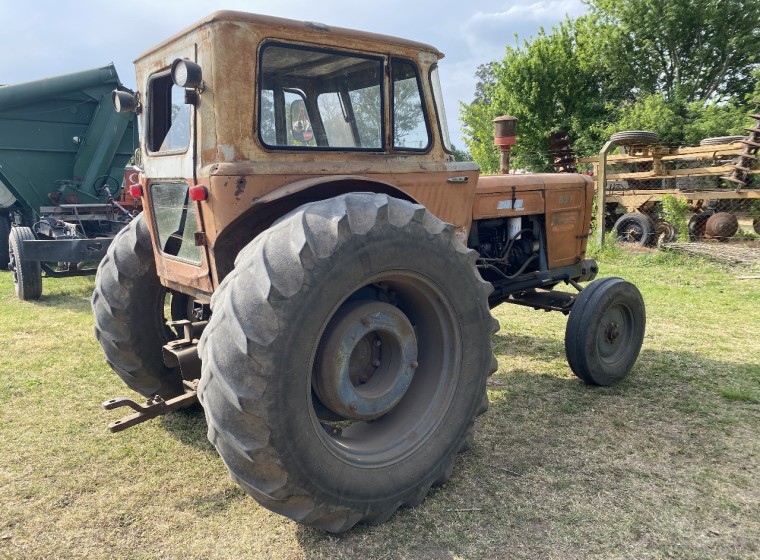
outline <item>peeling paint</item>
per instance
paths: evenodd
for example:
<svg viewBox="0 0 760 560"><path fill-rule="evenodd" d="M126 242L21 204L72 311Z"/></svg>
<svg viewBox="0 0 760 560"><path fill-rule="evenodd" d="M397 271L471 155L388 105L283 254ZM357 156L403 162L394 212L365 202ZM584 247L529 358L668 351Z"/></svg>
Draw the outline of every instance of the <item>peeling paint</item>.
<svg viewBox="0 0 760 560"><path fill-rule="evenodd" d="M235 157L235 150L234 146L229 145L225 144L220 144L218 147L219 154L223 156L224 161L234 161Z"/></svg>

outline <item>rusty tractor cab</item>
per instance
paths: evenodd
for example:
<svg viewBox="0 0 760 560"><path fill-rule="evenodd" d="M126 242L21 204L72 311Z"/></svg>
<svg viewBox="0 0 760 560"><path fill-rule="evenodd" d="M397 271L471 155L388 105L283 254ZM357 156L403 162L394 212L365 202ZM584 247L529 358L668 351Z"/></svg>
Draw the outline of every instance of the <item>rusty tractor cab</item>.
<svg viewBox="0 0 760 560"><path fill-rule="evenodd" d="M206 413L210 438L236 481L262 505L307 525L334 532L385 521L401 506L421 503L431 486L448 480L456 454L472 445L474 419L487 410L486 380L498 367L489 342L498 325L488 309L506 302L569 314L565 346L572 371L589 384L609 385L624 377L636 361L644 334L645 313L642 298L633 284L607 277L580 288L597 274L596 262L585 258L593 195L591 179L574 174L480 176L477 164L453 161L436 65L443 55L432 46L387 36L236 12L218 12L149 51L136 60L138 94L114 92L115 106L141 115L143 132L140 182L130 190L142 198L145 212L116 238L99 270L93 300L96 334L110 365L128 386L150 399L145 406L125 398L105 402L106 408L131 406L136 412L110 425L114 432L199 399ZM515 138L513 119L501 119L495 141L506 154Z"/></svg>

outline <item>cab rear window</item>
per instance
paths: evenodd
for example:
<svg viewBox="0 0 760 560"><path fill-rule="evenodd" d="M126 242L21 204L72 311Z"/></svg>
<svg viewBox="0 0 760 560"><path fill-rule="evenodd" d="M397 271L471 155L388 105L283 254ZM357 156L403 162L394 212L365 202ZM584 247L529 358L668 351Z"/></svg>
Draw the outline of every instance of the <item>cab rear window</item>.
<svg viewBox="0 0 760 560"><path fill-rule="evenodd" d="M259 136L263 143L271 148L377 150L383 149L383 58L318 49L314 49L270 43L264 47L260 55Z"/></svg>

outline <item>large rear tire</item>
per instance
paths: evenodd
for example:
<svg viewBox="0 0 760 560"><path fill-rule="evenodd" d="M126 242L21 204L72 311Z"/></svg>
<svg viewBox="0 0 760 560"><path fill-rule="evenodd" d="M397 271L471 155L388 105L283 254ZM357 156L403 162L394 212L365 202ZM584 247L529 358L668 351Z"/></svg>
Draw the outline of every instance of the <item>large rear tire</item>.
<svg viewBox="0 0 760 560"><path fill-rule="evenodd" d="M42 276L41 265L39 261L31 261L26 257L24 252L23 241L36 239L33 232L29 227L13 227L10 232L8 245L9 249L9 268L12 272L15 292L19 299L27 301L36 300L42 296Z"/></svg>
<svg viewBox="0 0 760 560"><path fill-rule="evenodd" d="M453 229L418 205L383 195L351 194L299 207L251 242L238 256L235 268L212 297L212 316L198 346L204 367L198 393L208 421L208 436L229 468L232 478L262 505L308 526L339 533L359 523L384 523L401 505L414 506L423 500L431 486L448 480L456 454L471 445L473 420L487 408L486 377L496 369L489 338L498 327L488 308L489 285L480 278L474 266L475 254L458 242Z"/></svg>
<svg viewBox="0 0 760 560"><path fill-rule="evenodd" d="M91 302L95 321L95 335L102 348L109 366L132 389L149 398L157 394L166 399L182 394L183 389L181 373L178 368L169 368L164 365L161 347L176 336L168 326L165 312L167 291L160 283L156 269L151 239L144 215L140 215L116 235L98 269Z"/></svg>
<svg viewBox="0 0 760 560"><path fill-rule="evenodd" d="M646 317L643 299L636 286L620 278L611 277L593 281L580 293L574 303L566 326L565 347L567 360L573 372L587 384L607 386L618 382L629 373L639 354L644 339Z"/></svg>

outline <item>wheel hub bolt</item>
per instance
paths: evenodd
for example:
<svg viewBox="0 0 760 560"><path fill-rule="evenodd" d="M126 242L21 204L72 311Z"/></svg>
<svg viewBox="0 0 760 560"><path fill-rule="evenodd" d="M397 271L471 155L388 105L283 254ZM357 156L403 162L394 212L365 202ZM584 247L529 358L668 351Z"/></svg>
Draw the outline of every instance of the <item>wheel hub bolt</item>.
<svg viewBox="0 0 760 560"><path fill-rule="evenodd" d="M619 331L618 326L616 322L611 322L608 326L606 330L606 337L609 343L614 341L619 335Z"/></svg>

